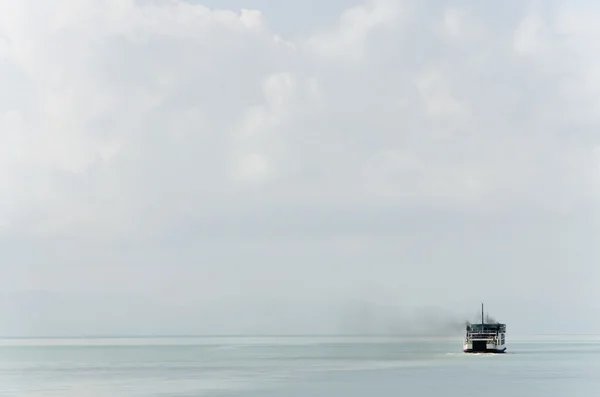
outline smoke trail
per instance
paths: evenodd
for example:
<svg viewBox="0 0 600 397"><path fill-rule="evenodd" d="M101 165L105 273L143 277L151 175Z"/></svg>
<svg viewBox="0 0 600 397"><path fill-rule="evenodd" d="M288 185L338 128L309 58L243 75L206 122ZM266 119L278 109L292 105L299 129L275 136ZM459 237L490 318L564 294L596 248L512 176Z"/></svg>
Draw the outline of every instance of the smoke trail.
<svg viewBox="0 0 600 397"><path fill-rule="evenodd" d="M476 312L478 313L471 315L473 316L468 316L472 319L467 323L472 324L480 324L482 320L481 313L481 311ZM490 314L486 312L485 311L483 321L484 319L485 323L491 324L495 324L500 323L493 316L489 315Z"/></svg>
<svg viewBox="0 0 600 397"><path fill-rule="evenodd" d="M346 307L343 317L340 331L344 334L375 335L400 336L432 336L436 337L457 336L463 333L468 322L465 317L459 316L439 308L420 308L411 310L400 308L360 302Z"/></svg>

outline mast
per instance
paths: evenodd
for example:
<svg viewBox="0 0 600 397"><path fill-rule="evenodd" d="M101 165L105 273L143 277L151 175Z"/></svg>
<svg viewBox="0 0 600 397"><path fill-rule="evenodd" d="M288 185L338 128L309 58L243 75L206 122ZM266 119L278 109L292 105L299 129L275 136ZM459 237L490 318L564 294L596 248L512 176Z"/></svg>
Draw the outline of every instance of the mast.
<svg viewBox="0 0 600 397"><path fill-rule="evenodd" d="M481 322L483 326L484 324L484 306L482 302L481 311Z"/></svg>

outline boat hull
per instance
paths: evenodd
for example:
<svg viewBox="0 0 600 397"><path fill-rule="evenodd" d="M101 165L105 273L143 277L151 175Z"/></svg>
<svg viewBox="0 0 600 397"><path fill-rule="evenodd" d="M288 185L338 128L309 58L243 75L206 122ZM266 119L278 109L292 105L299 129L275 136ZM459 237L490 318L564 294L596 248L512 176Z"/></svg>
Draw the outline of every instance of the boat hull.
<svg viewBox="0 0 600 397"><path fill-rule="evenodd" d="M484 353L501 354L506 352L506 347L502 348L488 348L480 350L478 349L476 350L471 348L471 349L468 348L463 350L464 353Z"/></svg>
<svg viewBox="0 0 600 397"><path fill-rule="evenodd" d="M477 340L467 340L463 345L463 352L468 353L504 353L506 350L506 345L502 344L494 343L493 341Z"/></svg>

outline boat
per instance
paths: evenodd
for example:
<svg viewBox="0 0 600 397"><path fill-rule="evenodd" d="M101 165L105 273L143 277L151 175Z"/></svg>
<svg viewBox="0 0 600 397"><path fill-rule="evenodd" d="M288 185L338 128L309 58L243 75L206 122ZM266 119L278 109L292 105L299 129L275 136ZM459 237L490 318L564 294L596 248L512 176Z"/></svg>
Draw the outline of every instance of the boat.
<svg viewBox="0 0 600 397"><path fill-rule="evenodd" d="M506 347L505 342L506 324L495 322L486 322L484 319L484 307L482 303L481 310L481 323L477 324L466 324L466 333L463 345L463 352L468 353L506 353Z"/></svg>

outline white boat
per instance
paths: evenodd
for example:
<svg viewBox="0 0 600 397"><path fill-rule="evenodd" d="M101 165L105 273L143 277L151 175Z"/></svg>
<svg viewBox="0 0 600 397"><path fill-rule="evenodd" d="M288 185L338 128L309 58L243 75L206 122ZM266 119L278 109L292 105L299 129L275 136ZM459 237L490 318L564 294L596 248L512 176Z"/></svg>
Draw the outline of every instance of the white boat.
<svg viewBox="0 0 600 397"><path fill-rule="evenodd" d="M467 324L466 329L466 333L463 345L463 351L466 353L504 353L506 350L505 338L506 328L506 324L484 322L484 309L482 303L481 324Z"/></svg>

